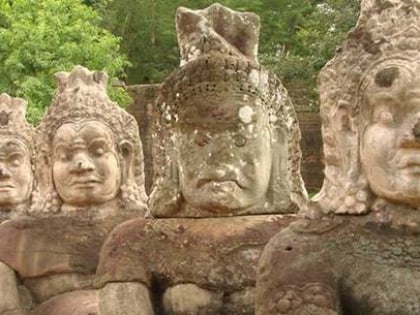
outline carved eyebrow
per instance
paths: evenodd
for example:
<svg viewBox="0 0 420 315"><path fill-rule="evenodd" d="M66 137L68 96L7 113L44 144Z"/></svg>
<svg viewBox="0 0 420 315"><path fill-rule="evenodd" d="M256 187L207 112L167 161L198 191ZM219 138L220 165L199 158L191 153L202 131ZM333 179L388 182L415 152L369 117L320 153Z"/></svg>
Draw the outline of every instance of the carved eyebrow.
<svg viewBox="0 0 420 315"><path fill-rule="evenodd" d="M94 144L99 143L106 144L104 145L108 146L108 143L106 137L100 136L102 137L98 137L94 139L88 143L88 147L89 147Z"/></svg>
<svg viewBox="0 0 420 315"><path fill-rule="evenodd" d="M20 143L19 143L12 141L7 141L7 142L3 144L0 146L0 150L5 151L16 150L25 151L27 150L26 146Z"/></svg>
<svg viewBox="0 0 420 315"><path fill-rule="evenodd" d="M395 104L397 104L399 103L398 99L394 97L391 93L385 92L380 92L378 93L372 94L369 98L371 105L376 105L377 101L382 101L391 102Z"/></svg>

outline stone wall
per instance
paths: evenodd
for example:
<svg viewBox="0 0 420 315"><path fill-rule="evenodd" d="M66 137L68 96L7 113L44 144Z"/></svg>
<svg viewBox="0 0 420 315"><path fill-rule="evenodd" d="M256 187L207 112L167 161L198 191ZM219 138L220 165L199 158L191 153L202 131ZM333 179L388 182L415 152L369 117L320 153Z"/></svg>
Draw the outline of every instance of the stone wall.
<svg viewBox="0 0 420 315"><path fill-rule="evenodd" d="M150 194L150 191L153 179L153 165L151 152L152 148L152 136L150 125L153 113L153 107L155 100L158 95L161 85L162 84L149 84L145 85L136 85L128 86L127 89L134 102L126 110L135 117L138 123L140 135L142 142L144 155L145 177L145 186L147 194Z"/></svg>
<svg viewBox="0 0 420 315"><path fill-rule="evenodd" d="M323 173L323 163L321 125L321 120L318 112L298 112L298 116L302 137L301 143L302 155L302 176L309 194L313 193L319 190L322 185L324 176Z"/></svg>
<svg viewBox="0 0 420 315"><path fill-rule="evenodd" d="M302 162L302 176L305 182L308 192L312 193L319 190L322 185L323 179L322 149L321 124L319 113L315 112L298 112L298 117L302 135L301 145L303 157ZM153 166L151 154L152 145L150 123L152 117L154 102L161 86L160 84L152 84L148 85L133 85L126 88L135 102L127 108L128 112L134 115L139 125L140 134L143 144L145 164L146 192L150 193L153 177Z"/></svg>

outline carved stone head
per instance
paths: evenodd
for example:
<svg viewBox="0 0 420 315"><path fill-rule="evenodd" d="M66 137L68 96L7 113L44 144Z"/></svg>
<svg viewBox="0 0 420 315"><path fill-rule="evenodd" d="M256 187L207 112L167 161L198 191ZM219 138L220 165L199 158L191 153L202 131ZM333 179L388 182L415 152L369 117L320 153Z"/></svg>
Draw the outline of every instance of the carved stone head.
<svg viewBox="0 0 420 315"><path fill-rule="evenodd" d="M155 164L155 181L151 199L151 212L157 216L226 216L258 213L293 212L297 210L296 201L303 201L305 193L300 175L300 150L298 144L300 136L295 113L286 91L277 78L256 62L259 22L258 17L250 13L238 13L216 4L204 10L196 11L180 8L177 14L177 27L183 65L164 81L158 104L161 113L154 139L160 144L155 146L154 160Z"/></svg>
<svg viewBox="0 0 420 315"><path fill-rule="evenodd" d="M104 209L133 208L144 211L146 199L144 188L143 157L137 126L134 118L109 99L106 93L107 77L104 72L92 72L78 65L71 73L57 73L58 89L51 106L38 127L38 137L37 174L39 178L39 189L37 193L36 211L56 212L60 210L66 214L79 213L75 210L96 209L93 211L104 211Z"/></svg>
<svg viewBox="0 0 420 315"><path fill-rule="evenodd" d="M2 218L13 217L23 213L28 210L30 198L33 187L33 175L32 164L34 132L32 127L27 123L25 118L26 108L26 101L19 98L13 98L4 93L0 95L0 214Z"/></svg>
<svg viewBox="0 0 420 315"><path fill-rule="evenodd" d="M319 77L323 126L324 148L326 165L325 172L326 177L322 191L315 199L325 211L343 213L363 213L373 207L388 204L408 205L414 208L420 208L420 122L420 3L408 1L383 1L369 0L363 2L361 15L357 25L331 62L326 65Z"/></svg>

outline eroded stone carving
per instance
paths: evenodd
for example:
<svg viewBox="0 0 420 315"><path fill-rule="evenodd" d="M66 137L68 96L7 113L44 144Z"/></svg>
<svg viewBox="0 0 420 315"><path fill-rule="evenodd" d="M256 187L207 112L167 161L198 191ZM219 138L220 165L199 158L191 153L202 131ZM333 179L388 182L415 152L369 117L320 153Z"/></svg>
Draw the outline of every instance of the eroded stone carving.
<svg viewBox="0 0 420 315"><path fill-rule="evenodd" d="M33 146L34 134L34 130L26 121L25 117L26 107L26 103L23 99L11 97L4 93L0 95L0 203L0 222L4 219L24 214L29 208L29 204L33 186L33 163L32 159L34 154Z"/></svg>
<svg viewBox="0 0 420 315"><path fill-rule="evenodd" d="M110 101L106 93L107 76L101 72L92 72L79 66L69 73L61 73L57 75L59 86L52 105L37 129L36 160L37 187L32 212L33 218L21 218L4 222L0 226L0 314L32 314L36 315L99 314L98 291L94 290L93 282L101 246L113 227L130 218L144 214L146 198L144 188L142 152L137 126L133 117ZM0 126L7 118L0 110Z"/></svg>
<svg viewBox="0 0 420 315"><path fill-rule="evenodd" d="M391 314L419 314L420 274L420 216L418 210L420 203L418 120L420 111L419 90L420 42L420 1L397 1L365 0L362 4L361 14L357 25L334 57L320 73L321 112L323 121L324 148L326 157L326 179L321 193L315 198L313 215L317 211L355 214L370 213L359 216L334 216L299 220L270 240L260 259L256 293L256 314L364 314L368 315Z"/></svg>
<svg viewBox="0 0 420 315"><path fill-rule="evenodd" d="M205 314L209 315L230 314L254 314L254 292L256 264L264 244L279 230L295 219L294 215L286 216L278 214L245 216L250 214L294 212L297 204L303 203L305 193L299 172L300 152L298 145L300 135L294 110L280 81L258 64L256 58L259 21L256 15L249 13L238 13L216 4L206 9L196 11L180 8L177 13L177 25L182 64L163 84L158 104L160 112L154 135L155 184L151 196L151 211L153 215L166 218L149 220L137 219L126 222L115 229L104 244L97 273L97 282L100 289L100 307L102 315L120 313L137 315L140 310L147 314Z"/></svg>
<svg viewBox="0 0 420 315"><path fill-rule="evenodd" d="M161 217L190 217L223 216L257 213L284 213L296 211L296 203L302 203L305 194L300 173L300 162L301 154L298 144L300 137L295 112L285 89L275 76L258 64L256 57L259 29L259 18L251 13L237 13L216 4L206 9L197 11L181 8L177 11L177 28L183 66L176 71L163 83L159 105L160 117L154 139L157 143L154 156L155 170L155 182L151 197L151 210L153 215Z"/></svg>
<svg viewBox="0 0 420 315"><path fill-rule="evenodd" d="M109 99L106 93L107 75L101 72L92 72L78 65L71 73L57 73L58 90L51 106L37 129L38 139L37 171L39 183L34 209L38 213L52 213L60 211L67 215L87 215L86 210L93 209L92 214L106 216L122 209L135 209L141 212L145 210L146 196L144 188L143 157L137 126L134 118Z"/></svg>
<svg viewBox="0 0 420 315"><path fill-rule="evenodd" d="M387 1L382 4L365 0L362 4L363 10L358 27L339 51L334 59L324 68L319 77L325 160L325 180L322 191L315 199L324 211L340 213L363 213L368 211L374 201L380 198L390 202L408 204L416 208L420 205L418 182L416 172L416 137L417 109L415 104L417 99L419 59L417 15L418 2Z"/></svg>

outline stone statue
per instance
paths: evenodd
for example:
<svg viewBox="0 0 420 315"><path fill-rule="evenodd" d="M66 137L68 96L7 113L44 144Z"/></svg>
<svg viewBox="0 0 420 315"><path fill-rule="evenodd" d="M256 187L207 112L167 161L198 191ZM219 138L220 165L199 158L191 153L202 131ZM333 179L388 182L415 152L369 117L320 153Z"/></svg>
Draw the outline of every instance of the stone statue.
<svg viewBox="0 0 420 315"><path fill-rule="evenodd" d="M137 125L134 118L109 99L106 93L107 77L103 72L91 72L79 66L70 73L60 73L56 75L59 87L53 102L37 129L38 135L37 173L39 180L39 187L35 204L35 211L50 213L60 212L65 215L85 215L89 208L94 215L105 216L126 209L134 209L144 212L147 199L144 188L144 177L142 151Z"/></svg>
<svg viewBox="0 0 420 315"><path fill-rule="evenodd" d="M109 99L106 93L107 76L101 72L92 72L78 65L71 73L57 73L58 89L52 104L37 129L36 160L37 187L31 212L32 218L19 218L0 224L0 314L9 314L5 310L15 310L12 314L57 315L86 315L99 313L98 292L94 288L94 277L102 244L107 236L115 226L131 218L144 215L146 208L146 196L144 192L143 161L138 129L134 118ZM0 120L7 122L8 116L0 112Z"/></svg>
<svg viewBox="0 0 420 315"><path fill-rule="evenodd" d="M23 99L17 98L13 98L4 93L0 95L0 201L0 221L26 213L29 208L30 199L33 187L33 171L32 167L33 163L32 159L34 154L33 147L33 143L34 129L25 121L26 103Z"/></svg>
<svg viewBox="0 0 420 315"><path fill-rule="evenodd" d="M420 151L419 139L420 93L419 85L420 51L420 1L397 1L363 0L361 6L361 13L358 24L338 51L334 59L325 66L319 77L325 158L326 165L325 172L326 177L322 191L313 200L312 211L307 214L316 218L299 220L274 237L266 247L261 257L257 281L256 315L281 314L361 314L368 315L391 314L420 314L420 254L420 183L419 179ZM326 217L321 214L330 212L351 215Z"/></svg>
<svg viewBox="0 0 420 315"><path fill-rule="evenodd" d="M159 104L160 118L155 136L155 180L150 202L152 215L159 217L206 217L269 213L286 213L297 212L296 203L302 203L305 194L300 173L300 163L301 153L298 144L300 136L295 112L286 91L279 80L257 62L259 17L251 13L237 13L216 4L204 10L193 11L182 7L177 12L177 29L182 61L182 66L163 83Z"/></svg>
<svg viewBox="0 0 420 315"><path fill-rule="evenodd" d="M153 216L165 218L152 220L136 219L123 223L113 231L104 245L97 273L97 283L100 288L100 309L102 315L121 314L194 314L208 315L231 314L254 314L254 290L256 265L263 246L279 230L296 218L292 215L287 216L274 213L294 212L305 200L305 193L300 175L300 151L298 144L300 135L294 110L285 90L278 79L259 64L256 59L259 30L259 18L254 14L236 12L217 4L195 11L180 7L177 12L177 28L182 61L181 66L164 82L157 102L160 118L154 127L154 170L155 180L149 207Z"/></svg>

